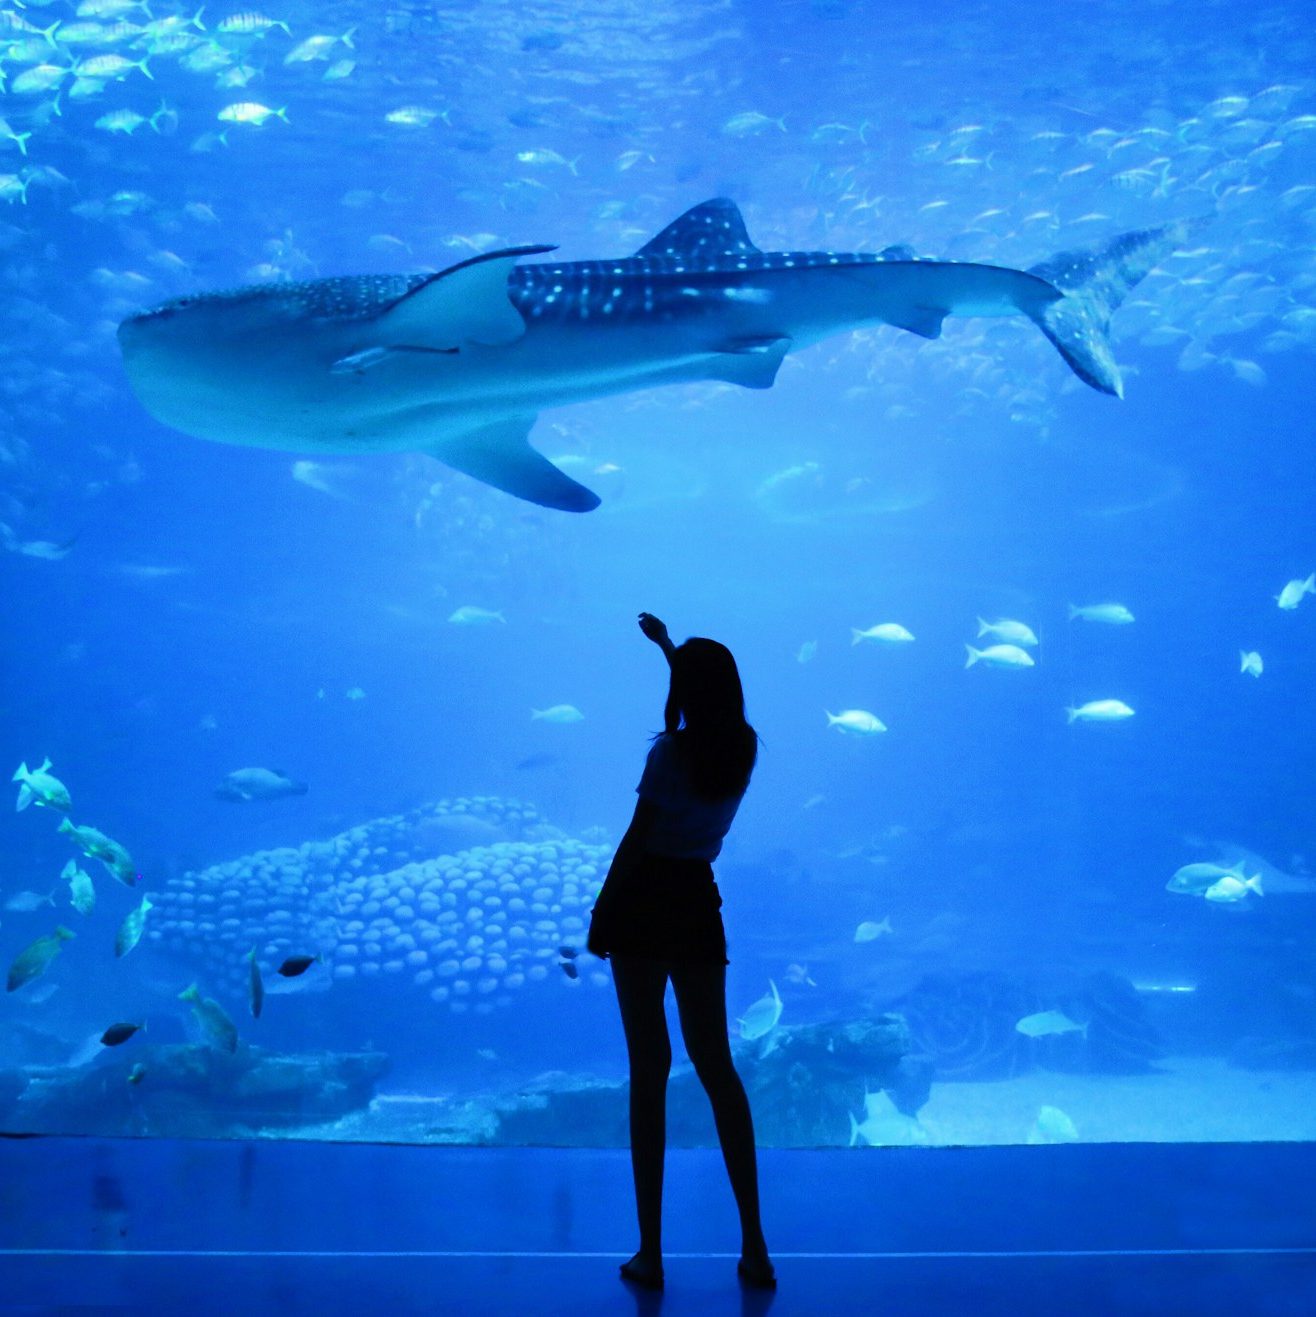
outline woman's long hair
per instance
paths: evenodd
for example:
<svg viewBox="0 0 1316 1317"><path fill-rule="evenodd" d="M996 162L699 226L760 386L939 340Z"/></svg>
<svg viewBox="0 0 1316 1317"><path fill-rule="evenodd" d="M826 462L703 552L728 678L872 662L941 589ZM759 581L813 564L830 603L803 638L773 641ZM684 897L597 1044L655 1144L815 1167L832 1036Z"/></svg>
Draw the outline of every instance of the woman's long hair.
<svg viewBox="0 0 1316 1317"><path fill-rule="evenodd" d="M746 788L756 760L758 737L745 717L743 691L735 660L726 646L707 638L691 637L673 651L671 658L671 677L664 715L665 731L675 737L683 762L687 765L695 794L704 800L717 801L740 795Z"/></svg>

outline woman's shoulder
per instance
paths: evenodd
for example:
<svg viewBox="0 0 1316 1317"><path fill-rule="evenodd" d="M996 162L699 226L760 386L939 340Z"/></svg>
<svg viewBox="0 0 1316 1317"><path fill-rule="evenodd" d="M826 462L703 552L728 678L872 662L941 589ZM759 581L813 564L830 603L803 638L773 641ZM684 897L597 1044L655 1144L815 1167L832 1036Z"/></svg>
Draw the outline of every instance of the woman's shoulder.
<svg viewBox="0 0 1316 1317"><path fill-rule="evenodd" d="M646 795L661 802L679 794L684 775L678 759L678 743L671 734L662 733L653 738L648 752L640 784L638 789L642 795Z"/></svg>
<svg viewBox="0 0 1316 1317"><path fill-rule="evenodd" d="M676 759L679 749L679 743L675 735L665 731L653 737L647 758L648 762L658 765L666 765L671 763Z"/></svg>

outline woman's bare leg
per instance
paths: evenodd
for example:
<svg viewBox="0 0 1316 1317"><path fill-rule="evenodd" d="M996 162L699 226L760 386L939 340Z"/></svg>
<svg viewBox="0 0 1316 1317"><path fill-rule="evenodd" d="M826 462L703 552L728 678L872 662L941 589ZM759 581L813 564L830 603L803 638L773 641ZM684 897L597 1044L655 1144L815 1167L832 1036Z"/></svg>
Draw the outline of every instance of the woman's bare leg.
<svg viewBox="0 0 1316 1317"><path fill-rule="evenodd" d="M661 1212L665 1143L665 1103L667 1082L671 1064L671 1049L664 1008L668 965L660 960L614 955L610 957L627 1045L630 1071L629 1102L631 1150L640 1234L640 1250L622 1269L629 1278L644 1281L662 1277Z"/></svg>
<svg viewBox="0 0 1316 1317"><path fill-rule="evenodd" d="M758 1271L772 1271L761 1225L754 1131L749 1103L731 1055L726 1012L724 964L671 964L669 968L678 1006L685 1047L711 1103L722 1151L740 1216L742 1232L742 1262Z"/></svg>

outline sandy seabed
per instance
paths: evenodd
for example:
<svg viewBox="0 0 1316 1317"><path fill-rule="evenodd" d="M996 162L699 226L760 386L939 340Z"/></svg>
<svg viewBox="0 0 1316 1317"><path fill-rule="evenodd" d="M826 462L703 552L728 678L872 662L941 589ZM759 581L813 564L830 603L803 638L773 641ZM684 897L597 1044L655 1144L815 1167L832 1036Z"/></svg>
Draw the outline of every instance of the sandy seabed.
<svg viewBox="0 0 1316 1317"><path fill-rule="evenodd" d="M1243 1071L1218 1058L1197 1056L1166 1059L1152 1072L1123 1076L1036 1071L1014 1079L985 1082L936 1082L916 1122L897 1113L881 1098L881 1115L868 1127L876 1146L978 1146L1066 1141L1037 1135L1038 1117L1043 1107L1057 1108L1072 1124L1079 1142L1182 1142L1316 1141L1316 1071ZM369 1108L326 1127L307 1128L290 1135L355 1141L465 1143L497 1142L488 1111L480 1100L453 1095L381 1094ZM863 1122L862 1093L856 1092L854 1117ZM838 1128L836 1146L847 1146L849 1132Z"/></svg>
<svg viewBox="0 0 1316 1317"><path fill-rule="evenodd" d="M945 1146L1027 1143L1043 1104L1065 1112L1082 1142L1187 1142L1308 1141L1316 1139L1316 1071L1254 1071L1235 1068L1215 1057L1176 1057L1161 1061L1155 1071L1137 1075L1081 1075L1038 1071L1014 1079L988 1082L934 1084L930 1099L918 1115L929 1144Z"/></svg>

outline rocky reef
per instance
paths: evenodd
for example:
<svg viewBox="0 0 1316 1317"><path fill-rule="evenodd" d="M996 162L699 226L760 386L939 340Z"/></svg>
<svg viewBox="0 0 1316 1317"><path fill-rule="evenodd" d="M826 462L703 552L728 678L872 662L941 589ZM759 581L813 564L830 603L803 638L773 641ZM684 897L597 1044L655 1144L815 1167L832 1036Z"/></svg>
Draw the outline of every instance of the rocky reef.
<svg viewBox="0 0 1316 1317"><path fill-rule="evenodd" d="M106 1055L89 1065L0 1071L0 1128L11 1134L146 1135L166 1137L243 1137L334 1122L369 1105L389 1060L381 1053L341 1053L287 1054L245 1045L232 1054L202 1045L142 1046L124 1057Z"/></svg>
<svg viewBox="0 0 1316 1317"><path fill-rule="evenodd" d="M930 1096L931 1065L912 1053L909 1031L900 1016L885 1015L840 1025L781 1026L762 1043L736 1043L732 1050L754 1114L756 1137L763 1146L794 1147L840 1146L848 1142L849 1114L863 1109L865 1093L886 1092L898 1111L913 1117ZM492 1102L493 1123L478 1141L497 1144L575 1146L624 1146L629 1142L627 1084L556 1073ZM672 1146L716 1146L717 1139L708 1100L689 1063L673 1068L667 1095L667 1137Z"/></svg>
<svg viewBox="0 0 1316 1317"><path fill-rule="evenodd" d="M233 1053L202 1045L143 1046L124 1056L104 1054L91 1065L0 1070L0 1129L11 1134L147 1135L165 1137L299 1137L527 1146L625 1146L629 1140L627 1082L553 1071L506 1090L431 1100L376 1100L376 1086L388 1069L388 1057L376 1052L287 1054L243 1044ZM930 1096L931 1064L910 1052L910 1033L901 1017L890 1015L845 1024L780 1027L762 1041L733 1043L736 1063L752 1104L758 1140L766 1147L844 1146L851 1115L874 1094L885 1091L896 1110L913 1117ZM668 1137L673 1146L716 1146L717 1140L708 1100L690 1064L674 1067L668 1089Z"/></svg>

